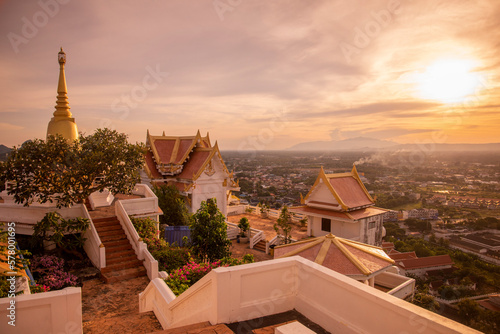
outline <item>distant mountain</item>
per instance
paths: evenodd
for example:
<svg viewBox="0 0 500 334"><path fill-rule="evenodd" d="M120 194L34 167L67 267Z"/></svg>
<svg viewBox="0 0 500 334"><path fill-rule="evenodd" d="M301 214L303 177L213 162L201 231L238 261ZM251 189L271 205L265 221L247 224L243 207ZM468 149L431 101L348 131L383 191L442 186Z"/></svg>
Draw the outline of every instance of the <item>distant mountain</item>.
<svg viewBox="0 0 500 334"><path fill-rule="evenodd" d="M348 139L336 141L319 141L300 143L293 146L289 148L289 150L302 151L329 151L352 150L379 149L385 149L398 146L399 144L391 141L379 140L379 139L363 137L357 137Z"/></svg>
<svg viewBox="0 0 500 334"><path fill-rule="evenodd" d="M0 161L1 161L5 160L8 154L9 153L13 150L12 149L7 147L7 146L0 144Z"/></svg>
<svg viewBox="0 0 500 334"><path fill-rule="evenodd" d="M436 151L443 151L458 152L462 151L467 152L475 151L476 152L480 151L481 152L500 151L500 143L473 144L451 144L441 143L437 144L431 143L426 143L424 144L402 144L395 147L399 150L408 151L416 151L420 150L429 151L429 150Z"/></svg>

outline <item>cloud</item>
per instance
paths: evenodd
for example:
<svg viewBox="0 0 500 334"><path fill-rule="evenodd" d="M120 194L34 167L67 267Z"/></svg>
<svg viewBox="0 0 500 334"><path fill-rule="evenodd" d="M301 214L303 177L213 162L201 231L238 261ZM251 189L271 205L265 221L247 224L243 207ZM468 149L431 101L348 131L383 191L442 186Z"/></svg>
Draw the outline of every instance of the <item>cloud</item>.
<svg viewBox="0 0 500 334"><path fill-rule="evenodd" d="M24 129L24 127L7 123L0 122L0 130L20 130Z"/></svg>

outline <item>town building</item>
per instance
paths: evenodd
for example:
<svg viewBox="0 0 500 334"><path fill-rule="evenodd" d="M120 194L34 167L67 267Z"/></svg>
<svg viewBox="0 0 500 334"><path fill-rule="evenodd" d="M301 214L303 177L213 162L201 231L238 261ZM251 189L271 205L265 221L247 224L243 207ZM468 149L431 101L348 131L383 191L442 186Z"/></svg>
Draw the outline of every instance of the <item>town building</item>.
<svg viewBox="0 0 500 334"><path fill-rule="evenodd" d="M302 199L303 206L291 208L289 212L302 214L308 217L308 228L307 235L312 236L323 236L331 233L336 236L376 246L381 245L385 232L383 225L383 216L388 210L375 207L375 202L363 184L354 165L350 173L326 174L322 167L316 180L306 197Z"/></svg>
<svg viewBox="0 0 500 334"><path fill-rule="evenodd" d="M194 213L200 208L201 202L211 198L216 198L218 207L223 214L227 215L227 207L231 199L231 191L238 191L239 187L233 176L233 172L229 172L221 156L217 142L212 146L208 133L203 137L199 132L194 136L166 136L164 132L160 137L151 135L148 129L146 140L147 152L145 156L145 170L149 178L149 182L154 185L166 184L175 186L182 195L186 197L190 213Z"/></svg>
<svg viewBox="0 0 500 334"><path fill-rule="evenodd" d="M435 270L443 270L452 268L453 262L449 255L444 255L432 256L420 258L407 258L395 261L396 265L401 269L402 274L407 274L407 273L415 275L419 277L424 277L428 271ZM392 258L392 254L388 254Z"/></svg>

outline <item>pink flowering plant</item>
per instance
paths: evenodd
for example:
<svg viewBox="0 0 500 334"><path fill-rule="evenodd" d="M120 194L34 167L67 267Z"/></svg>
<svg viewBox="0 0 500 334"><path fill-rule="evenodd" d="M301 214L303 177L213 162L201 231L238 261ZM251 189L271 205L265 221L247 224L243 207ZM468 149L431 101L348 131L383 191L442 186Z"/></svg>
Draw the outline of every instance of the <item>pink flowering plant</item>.
<svg viewBox="0 0 500 334"><path fill-rule="evenodd" d="M209 263L197 263L192 260L186 264L182 267L178 269L173 271L165 281L174 294L179 295L190 287L211 271L211 270L220 266L221 265L220 261Z"/></svg>
<svg viewBox="0 0 500 334"><path fill-rule="evenodd" d="M180 268L171 272L169 276L165 281L174 294L177 296L179 295L201 279L213 269L220 267L226 267L248 263L253 263L254 261L253 255L247 254L240 260L227 257L215 262L203 263L195 263L192 259L186 264Z"/></svg>
<svg viewBox="0 0 500 334"><path fill-rule="evenodd" d="M36 292L44 292L50 290L56 290L71 286L76 286L78 278L74 275L65 271L64 268L64 260L54 255L45 255L41 256L34 256L31 262L31 270L36 277L38 282L41 286L41 290Z"/></svg>

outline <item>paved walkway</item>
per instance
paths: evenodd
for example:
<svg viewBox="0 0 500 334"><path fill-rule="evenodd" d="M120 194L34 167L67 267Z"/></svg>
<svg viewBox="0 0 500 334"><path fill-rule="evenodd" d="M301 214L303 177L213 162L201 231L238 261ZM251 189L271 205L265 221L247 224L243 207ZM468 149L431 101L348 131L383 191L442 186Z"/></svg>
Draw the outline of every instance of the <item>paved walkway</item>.
<svg viewBox="0 0 500 334"><path fill-rule="evenodd" d="M139 278L113 283L106 284L99 279L94 279L84 282L82 290L82 300L83 332L96 334L123 333L147 333L157 331L162 329L160 324L152 312L139 313L139 299L138 294L144 290L150 281L147 277L141 277Z"/></svg>

